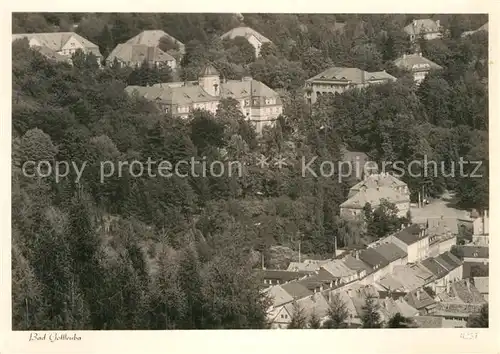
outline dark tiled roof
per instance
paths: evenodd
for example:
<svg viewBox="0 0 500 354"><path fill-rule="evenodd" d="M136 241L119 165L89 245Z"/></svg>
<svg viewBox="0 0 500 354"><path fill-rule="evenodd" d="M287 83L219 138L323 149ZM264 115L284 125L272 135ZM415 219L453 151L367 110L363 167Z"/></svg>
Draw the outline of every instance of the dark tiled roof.
<svg viewBox="0 0 500 354"><path fill-rule="evenodd" d="M378 246L373 249L389 262L392 262L405 257L407 256L407 253L393 243L386 243Z"/></svg>
<svg viewBox="0 0 500 354"><path fill-rule="evenodd" d="M435 258L440 262L444 261L452 267L452 269L454 269L462 264L462 261L455 256L450 252L449 251L447 252L442 254Z"/></svg>
<svg viewBox="0 0 500 354"><path fill-rule="evenodd" d="M459 246L462 251L465 258L489 258L489 248L487 247L475 246Z"/></svg>
<svg viewBox="0 0 500 354"><path fill-rule="evenodd" d="M339 278L334 277L333 275L324 269L322 268L320 268L317 272L316 278L321 281L326 282L334 281Z"/></svg>
<svg viewBox="0 0 500 354"><path fill-rule="evenodd" d="M312 275L314 276L307 277L296 282L302 285L309 290L312 291L324 285L325 281L318 279L320 278L316 275Z"/></svg>
<svg viewBox="0 0 500 354"><path fill-rule="evenodd" d="M385 258L372 248L368 248L359 252L359 256L360 260L361 260L370 266L375 269L381 268L389 264L389 263Z"/></svg>
<svg viewBox="0 0 500 354"><path fill-rule="evenodd" d="M294 280L299 279L311 273L307 272L299 272L280 270L259 270L258 273L262 279L277 280L281 282L285 282Z"/></svg>
<svg viewBox="0 0 500 354"><path fill-rule="evenodd" d="M373 269L367 264L364 262L350 255L345 256L342 260L347 267L353 270L357 271L361 271L365 270L368 273L372 272Z"/></svg>
<svg viewBox="0 0 500 354"><path fill-rule="evenodd" d="M435 302L427 292L421 289L417 289L407 294L404 299L412 306L418 310L422 309L435 303ZM420 298L419 298L417 293L419 292L420 290Z"/></svg>
<svg viewBox="0 0 500 354"><path fill-rule="evenodd" d="M400 231L394 235L394 236L408 245L410 245L416 242L422 238L420 235L421 229L420 225L416 224L414 224Z"/></svg>
<svg viewBox="0 0 500 354"><path fill-rule="evenodd" d="M448 273L448 269L444 268L441 264L434 259L432 258L428 258L421 262L422 265L426 268L434 275L438 278L440 278Z"/></svg>
<svg viewBox="0 0 500 354"><path fill-rule="evenodd" d="M284 290L294 298L299 299L313 294L313 292L309 290L303 285L297 282L292 282L281 285L281 286Z"/></svg>

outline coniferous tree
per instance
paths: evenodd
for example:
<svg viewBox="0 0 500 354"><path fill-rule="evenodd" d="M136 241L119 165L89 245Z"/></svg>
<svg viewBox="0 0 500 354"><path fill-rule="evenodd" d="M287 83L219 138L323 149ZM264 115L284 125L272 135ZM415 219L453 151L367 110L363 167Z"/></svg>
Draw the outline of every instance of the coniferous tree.
<svg viewBox="0 0 500 354"><path fill-rule="evenodd" d="M379 311L379 305L376 298L372 296L367 296L365 301L365 305L363 306L362 325L363 328L381 328L382 324L381 317Z"/></svg>

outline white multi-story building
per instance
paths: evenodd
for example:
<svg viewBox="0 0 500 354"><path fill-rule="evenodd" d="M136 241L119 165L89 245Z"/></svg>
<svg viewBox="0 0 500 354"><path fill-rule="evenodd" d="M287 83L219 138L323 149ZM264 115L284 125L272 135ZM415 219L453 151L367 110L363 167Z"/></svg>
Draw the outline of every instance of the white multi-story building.
<svg viewBox="0 0 500 354"><path fill-rule="evenodd" d="M426 58L422 56L422 52L417 54L405 54L394 61L394 65L400 69L407 71L412 73L414 80L419 85L425 78L431 70L440 70L443 68L441 66Z"/></svg>
<svg viewBox="0 0 500 354"><path fill-rule="evenodd" d="M139 95L158 104L161 109L167 113L185 118L195 109L207 110L215 114L221 99L232 98L239 102L241 111L245 117L255 125L257 133L261 133L264 127L273 125L277 118L283 111L283 107L279 94L261 82L245 76L242 80L230 80L221 82L219 74L215 68L209 65L200 74L198 81L188 82L178 82L157 84L150 87L130 86L125 89L130 94L135 92Z"/></svg>
<svg viewBox="0 0 500 354"><path fill-rule="evenodd" d="M50 59L61 60L67 61L71 63L71 57L79 50L86 54L92 53L96 58L99 65L101 64L102 57L98 46L80 35L73 32L55 32L53 33L35 33L13 34L12 39L13 41L26 38L28 41L31 48L38 49L42 54Z"/></svg>
<svg viewBox="0 0 500 354"><path fill-rule="evenodd" d="M334 67L326 70L307 80L305 84L305 96L309 103L314 104L321 95L333 95L336 93L342 93L350 89L357 88L363 88L371 85L384 83L392 81L396 81L396 78L384 71L376 72L367 72L358 68L338 67Z"/></svg>
<svg viewBox="0 0 500 354"><path fill-rule="evenodd" d="M255 58L259 57L261 48L264 43L271 43L271 41L267 38L258 32L248 27L237 27L227 32L220 37L222 39L233 39L237 37L243 37L254 47L255 51Z"/></svg>

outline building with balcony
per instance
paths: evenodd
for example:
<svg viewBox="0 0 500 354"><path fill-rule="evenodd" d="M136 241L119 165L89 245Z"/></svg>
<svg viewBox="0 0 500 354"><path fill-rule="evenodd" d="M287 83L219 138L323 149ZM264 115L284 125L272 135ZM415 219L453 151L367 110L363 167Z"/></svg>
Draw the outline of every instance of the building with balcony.
<svg viewBox="0 0 500 354"><path fill-rule="evenodd" d="M376 72L367 72L358 68L338 67L332 67L307 80L305 84L305 96L308 102L312 104L316 102L318 98L323 95L333 95L336 93L342 93L350 89L357 88L363 88L373 84L378 84L390 82L396 80L396 78L384 71Z"/></svg>

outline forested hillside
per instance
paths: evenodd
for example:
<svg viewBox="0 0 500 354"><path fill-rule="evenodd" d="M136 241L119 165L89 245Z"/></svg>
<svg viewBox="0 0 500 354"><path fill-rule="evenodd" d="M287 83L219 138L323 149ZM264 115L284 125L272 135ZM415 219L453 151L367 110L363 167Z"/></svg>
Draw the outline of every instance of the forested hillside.
<svg viewBox="0 0 500 354"><path fill-rule="evenodd" d="M13 32L74 30L99 45L104 56L117 44L146 29L163 29L186 44L186 55L182 58L180 76L190 80L210 61L226 78L238 78L247 73L281 93L285 111L276 126L259 139L232 99L223 101L216 114L196 110L188 122L165 115L149 102L126 95L124 88L129 84L148 84L172 80L170 72L149 72L108 67L99 70L90 59L79 53L72 65L50 62L39 53L30 49L26 40L13 43L13 78L12 257L13 325L15 329L128 329L265 328L266 299L262 298L252 269L271 261L271 247L281 245L296 250L300 238L303 253L330 258L336 236L339 246L356 244L370 232L339 219L339 207L355 180L301 176L301 159L317 156L316 167L323 161L341 161L343 147L365 152L376 161L410 161L424 158L451 163L460 159L483 161L482 178L442 177L403 178L415 194L424 184L435 197L445 189L456 190L460 207L483 209L488 208L488 37L480 32L464 39L454 34L479 27L488 20L482 15L439 16L443 25L453 27L450 36L422 44L423 55L445 68L430 75L418 88L410 78L394 69L391 61L406 51L409 45L401 29L412 17L408 15L292 15L244 14L244 22L273 41L256 61L242 41L222 42L215 37L242 23L239 16L228 14L14 14ZM244 164L243 176L204 177L134 178L128 171L99 183L99 161L144 161L148 159L174 162L205 157L208 161L237 160ZM393 72L399 81L319 100L312 108L304 102L302 89L305 79L332 65ZM74 170L64 179L25 177L20 170L24 160L72 161L79 166L88 161L83 176L76 184ZM256 167L261 154L271 159L286 156L288 164L284 169L271 164L266 168ZM344 31L336 32L336 22L347 22Z"/></svg>

